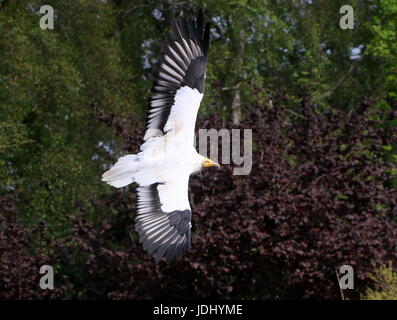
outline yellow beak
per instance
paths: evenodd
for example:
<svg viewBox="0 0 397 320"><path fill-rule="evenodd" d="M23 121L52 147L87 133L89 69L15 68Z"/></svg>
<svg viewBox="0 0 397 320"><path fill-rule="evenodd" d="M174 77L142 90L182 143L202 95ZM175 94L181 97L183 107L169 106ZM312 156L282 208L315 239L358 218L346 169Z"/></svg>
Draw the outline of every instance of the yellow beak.
<svg viewBox="0 0 397 320"><path fill-rule="evenodd" d="M202 167L215 167L220 168L220 165L217 163L207 158L205 159L204 159L202 163Z"/></svg>

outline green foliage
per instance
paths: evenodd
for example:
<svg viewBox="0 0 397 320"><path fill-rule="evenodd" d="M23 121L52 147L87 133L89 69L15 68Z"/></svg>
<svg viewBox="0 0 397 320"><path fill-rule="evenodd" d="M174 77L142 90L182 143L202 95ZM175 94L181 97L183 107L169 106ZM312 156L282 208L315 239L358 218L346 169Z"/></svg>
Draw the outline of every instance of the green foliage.
<svg viewBox="0 0 397 320"><path fill-rule="evenodd" d="M368 3L354 1L350 3L354 8L356 25L354 30L342 30L339 26L340 13L339 9L345 2L339 1L210 1L194 1L195 7L204 7L211 17L214 28L210 60L210 79L221 81L223 88L231 88L242 82L243 104L251 104L253 88L260 87L265 98L282 89L286 90L293 100L298 101L299 87L304 86L309 88L314 102L320 106L331 102L341 108L348 109L355 105L366 95L378 96L382 94L377 88L382 81L382 75L372 72L376 66L373 57L363 54L364 49L371 37L369 30L363 26L376 9ZM230 105L230 91L225 90L219 105ZM212 86L211 96L219 96L219 87ZM359 53L356 57L352 53L353 48Z"/></svg>
<svg viewBox="0 0 397 320"><path fill-rule="evenodd" d="M110 140L109 134L102 128L92 125L93 115L88 105L95 101L116 112L133 108L126 82L122 81L124 73L118 52L111 15L112 11L110 6L90 1L76 1L72 2L54 1L50 2L58 11L54 30L43 30L39 29L38 1L23 1L7 5L0 12L0 49L3 53L0 66L1 94L0 136L1 164L0 190L15 189L18 193L21 200L19 204L25 213L25 222L33 224L45 219L57 232L63 229L64 215L72 210L75 201L82 200L104 188L99 182L102 161L96 160L101 151L97 143Z"/></svg>
<svg viewBox="0 0 397 320"><path fill-rule="evenodd" d="M363 300L397 300L397 272L393 269L391 264L381 267L377 272L373 274L371 278L374 282L377 288L373 289L369 288L365 294L362 297Z"/></svg>
<svg viewBox="0 0 397 320"><path fill-rule="evenodd" d="M368 52L379 59L381 69L385 75L385 86L387 91L388 97L396 101L397 99L397 26L397 2L393 0L383 0L381 1L377 1L377 10L376 14L371 21L367 23L368 27L373 35L372 41L368 44Z"/></svg>

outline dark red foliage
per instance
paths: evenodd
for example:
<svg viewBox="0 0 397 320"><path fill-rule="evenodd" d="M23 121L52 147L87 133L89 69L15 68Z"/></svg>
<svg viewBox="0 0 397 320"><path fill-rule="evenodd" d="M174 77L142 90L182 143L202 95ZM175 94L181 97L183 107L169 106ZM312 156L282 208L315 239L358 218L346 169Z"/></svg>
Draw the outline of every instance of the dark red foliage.
<svg viewBox="0 0 397 320"><path fill-rule="evenodd" d="M90 200L102 217L99 221L91 221L82 206L68 216L72 230L68 239L54 244L50 264L59 265L58 276L65 276L64 282L68 289L64 296L70 298L109 298L113 299L172 298L188 299L197 297L286 299L291 298L338 299L340 295L335 269L344 264L352 265L355 271L356 289L345 293L349 298L357 298L369 282L368 274L383 262L397 262L397 190L389 184L391 163L386 161L383 146L396 143L396 129L384 124L387 115L382 111L373 110L371 99L365 99L357 109L347 114L340 111L316 112L308 94L304 92L301 105L293 110L285 106L290 103L284 93L273 98L273 108L256 105L247 108L245 120L239 128L253 128L254 149L252 173L247 176L233 176L233 165L223 165L221 171L208 171L191 178L190 190L193 213L192 251L187 253L183 260L169 264L163 260L158 266L144 253L134 231L134 221L136 197L133 186L128 190L118 190ZM2 221L0 232L1 274L4 278L11 263L6 256L19 256L28 258L27 267L14 277L13 284L2 282L0 296L10 297L36 297L35 279L31 274L32 268L42 263L39 254L29 256L26 252L26 236L15 236L4 240L4 233L12 233ZM134 134L123 128L123 123L114 116L107 116L94 105L98 119L115 129L115 134L124 137L126 150L137 153L144 127L134 120ZM213 118L200 121L197 128L221 128L219 119ZM23 290L20 283L28 281ZM228 122L224 127L233 128Z"/></svg>
<svg viewBox="0 0 397 320"><path fill-rule="evenodd" d="M42 290L39 286L40 277L43 276L39 272L41 266L50 264L56 258L47 250L48 246L47 242L48 238L44 224L40 224L36 228L32 229L27 228L17 221L17 211L15 207L16 200L13 192L0 197L0 296L0 300L5 299L33 299L60 298L64 296L66 287L63 284L63 276L58 277L58 281L54 281L56 287L52 290ZM32 253L31 248L31 241L41 242L36 253Z"/></svg>

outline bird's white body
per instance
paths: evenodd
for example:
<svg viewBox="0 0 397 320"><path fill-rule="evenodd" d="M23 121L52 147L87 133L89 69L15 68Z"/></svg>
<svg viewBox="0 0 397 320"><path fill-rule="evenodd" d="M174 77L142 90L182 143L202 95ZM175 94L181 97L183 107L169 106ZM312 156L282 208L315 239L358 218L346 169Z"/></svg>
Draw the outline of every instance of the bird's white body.
<svg viewBox="0 0 397 320"><path fill-rule="evenodd" d="M192 117L191 113L184 111L187 110L197 113L201 100L203 95L196 90L188 87L182 87L176 95L175 101L165 127L167 132L165 135L157 136L150 138L140 147L141 151L135 155L127 155L119 159L112 169L104 173L103 180L113 186L118 188L126 186L134 182L141 186L147 186L156 183L167 183L158 187L160 199L165 199L162 202L162 210L167 211L190 209L187 193L189 177L192 173L200 170L205 157L199 155L193 145L194 133L194 129L196 117ZM188 107L184 106L187 97L190 102Z"/></svg>

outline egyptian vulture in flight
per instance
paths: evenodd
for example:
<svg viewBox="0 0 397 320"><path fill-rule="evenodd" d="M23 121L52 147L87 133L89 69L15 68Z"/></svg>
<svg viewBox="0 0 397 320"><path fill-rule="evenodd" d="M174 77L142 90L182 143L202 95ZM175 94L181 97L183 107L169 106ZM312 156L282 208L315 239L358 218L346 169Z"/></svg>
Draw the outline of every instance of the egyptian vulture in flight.
<svg viewBox="0 0 397 320"><path fill-rule="evenodd" d="M206 167L220 167L217 163L198 154L193 145L195 125L198 110L203 97L210 32L209 23L203 28L202 15L200 11L197 18L181 18L174 20L161 54L151 92L148 120L144 140L139 153L121 157L113 167L102 175L102 180L117 188L123 187L133 182L138 183L138 212L135 222L135 228L145 251L154 257L156 264L164 257L171 261L181 258L184 251L191 249L191 210L188 197L188 184L190 175L199 171Z"/></svg>

